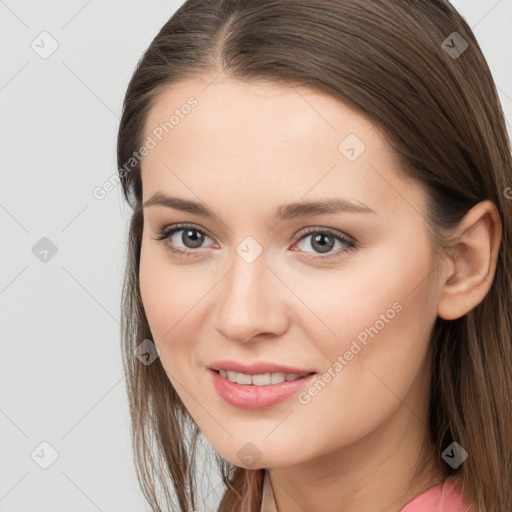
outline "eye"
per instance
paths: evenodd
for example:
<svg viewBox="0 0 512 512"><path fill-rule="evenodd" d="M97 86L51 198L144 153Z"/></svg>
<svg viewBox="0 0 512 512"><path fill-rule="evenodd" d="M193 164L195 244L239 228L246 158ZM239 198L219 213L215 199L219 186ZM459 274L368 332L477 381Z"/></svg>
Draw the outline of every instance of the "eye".
<svg viewBox="0 0 512 512"><path fill-rule="evenodd" d="M355 240L352 239L329 229L311 228L299 239L298 244L303 243L307 247L311 247L318 253L323 254L330 253L326 256L319 256L309 255L305 258L316 259L324 259L337 256L344 252L356 248ZM345 249L331 254L332 249L335 247L337 241ZM303 242L308 238L312 239L306 243Z"/></svg>
<svg viewBox="0 0 512 512"><path fill-rule="evenodd" d="M296 245L302 243L311 247L320 254L319 256L311 255L307 255L306 258L320 260L338 256L342 253L356 248L356 241L350 237L343 235L328 228L310 228L307 232L302 234ZM179 256L193 256L201 253L202 246L206 239L212 239L207 233L193 225L184 224L186 225L175 225L160 232L156 240L164 242L169 251ZM344 249L330 254L337 241ZM306 244L304 241L311 236L310 242ZM308 252L302 248L299 250L308 254ZM184 247L179 246L180 242ZM322 254L328 254L323 257Z"/></svg>
<svg viewBox="0 0 512 512"><path fill-rule="evenodd" d="M192 225L175 225L170 229L164 230L159 233L160 236L154 239L159 241L163 241L168 249L173 253L179 255L188 256L198 252L198 250L207 238L210 238L205 232ZM177 244L180 242L186 247L181 247Z"/></svg>

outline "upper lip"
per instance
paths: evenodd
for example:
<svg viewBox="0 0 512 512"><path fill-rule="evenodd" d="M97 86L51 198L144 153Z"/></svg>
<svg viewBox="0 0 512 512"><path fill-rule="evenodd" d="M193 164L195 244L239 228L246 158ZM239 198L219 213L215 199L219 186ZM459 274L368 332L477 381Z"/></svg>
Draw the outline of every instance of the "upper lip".
<svg viewBox="0 0 512 512"><path fill-rule="evenodd" d="M257 362L249 364L244 364L231 360L229 361L221 361L215 362L209 365L209 368L213 370L218 370L222 369L228 371L232 371L245 374L256 375L270 373L278 373L306 375L310 373L315 373L314 370L288 366L267 362Z"/></svg>

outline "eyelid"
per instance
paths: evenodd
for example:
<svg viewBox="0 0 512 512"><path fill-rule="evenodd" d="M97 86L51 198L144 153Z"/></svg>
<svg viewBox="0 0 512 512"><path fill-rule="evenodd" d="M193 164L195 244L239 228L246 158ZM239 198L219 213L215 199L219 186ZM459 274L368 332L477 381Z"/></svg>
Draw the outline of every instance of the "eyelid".
<svg viewBox="0 0 512 512"><path fill-rule="evenodd" d="M199 226L194 224L184 223L180 223L176 224L173 224L165 227L160 230L158 234L169 234L175 231L190 229L196 230L207 235L210 238L214 239L205 228Z"/></svg>
<svg viewBox="0 0 512 512"><path fill-rule="evenodd" d="M332 228L315 226L314 226L304 228L304 231L300 232L299 240L306 236L310 234L319 232L324 233L328 233L339 238L356 243L358 241L350 235L337 230Z"/></svg>

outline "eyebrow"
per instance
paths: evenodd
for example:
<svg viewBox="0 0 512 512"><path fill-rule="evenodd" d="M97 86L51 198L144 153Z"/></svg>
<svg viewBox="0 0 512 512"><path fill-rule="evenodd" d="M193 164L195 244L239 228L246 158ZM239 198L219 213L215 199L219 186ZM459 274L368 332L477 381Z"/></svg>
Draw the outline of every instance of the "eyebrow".
<svg viewBox="0 0 512 512"><path fill-rule="evenodd" d="M291 204L279 206L271 217L271 222L278 222L282 220L291 220L300 217L310 215L317 215L341 212L370 213L378 215L373 209L360 202L355 202L342 198L329 198L324 200L291 203ZM201 203L189 200L168 196L160 192L157 192L143 204L143 208L158 205L179 210L209 218L217 217L214 213Z"/></svg>

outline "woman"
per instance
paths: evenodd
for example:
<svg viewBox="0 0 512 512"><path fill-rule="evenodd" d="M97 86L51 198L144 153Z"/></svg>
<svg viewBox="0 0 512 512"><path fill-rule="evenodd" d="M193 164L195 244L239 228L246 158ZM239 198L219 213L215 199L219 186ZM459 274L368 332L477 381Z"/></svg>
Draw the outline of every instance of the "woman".
<svg viewBox="0 0 512 512"><path fill-rule="evenodd" d="M217 511L399 511L501 512L512 510L512 412L511 399L512 253L511 156L504 118L490 71L470 27L447 1L344 0L188 0L163 27L141 59L127 89L118 140L118 162L125 196L133 208L123 300L123 350L138 476L151 509L193 510L197 505L196 445L202 434L214 449L225 489Z"/></svg>

